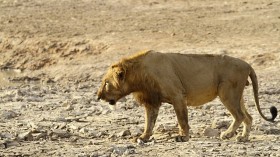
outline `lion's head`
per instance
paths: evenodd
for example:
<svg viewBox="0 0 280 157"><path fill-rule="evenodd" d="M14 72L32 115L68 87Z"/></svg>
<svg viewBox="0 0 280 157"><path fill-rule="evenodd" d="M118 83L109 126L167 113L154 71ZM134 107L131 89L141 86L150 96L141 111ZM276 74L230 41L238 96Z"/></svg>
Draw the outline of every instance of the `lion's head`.
<svg viewBox="0 0 280 157"><path fill-rule="evenodd" d="M127 84L125 80L126 72L126 70L119 64L115 64L110 67L105 75L104 75L101 86L98 91L97 93L98 99L99 101L101 99L107 101L105 102L109 102L110 105L115 105L117 101L128 94L127 91Z"/></svg>

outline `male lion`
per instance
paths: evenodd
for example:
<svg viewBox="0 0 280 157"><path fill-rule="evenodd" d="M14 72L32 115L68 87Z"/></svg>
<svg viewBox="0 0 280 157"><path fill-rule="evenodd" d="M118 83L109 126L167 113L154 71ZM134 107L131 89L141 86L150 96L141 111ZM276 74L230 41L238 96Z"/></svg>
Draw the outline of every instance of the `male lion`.
<svg viewBox="0 0 280 157"><path fill-rule="evenodd" d="M243 92L245 85L248 85L248 76L251 78L256 106L261 117L268 121L273 122L277 115L277 109L273 105L270 109L273 118L266 118L262 113L259 105L258 92L258 84L255 72L249 64L239 59L223 55L208 55L186 54L162 53L151 51L146 51L124 59L111 66L103 79L102 84L97 94L99 99L103 99L113 106L121 98L133 92L135 98L144 105L146 113L145 118L145 128L144 132L138 139L146 142L150 137L158 115L159 108L163 102L172 104L176 113L179 126L179 136L176 137L176 141L183 142L189 140L189 131L187 106L198 106L214 100L218 95L221 101L233 116L234 120L227 130L221 134L221 139L231 138L239 126L243 121L244 125L242 134L238 135L236 141L247 141L252 123L252 118L245 108L243 100Z"/></svg>

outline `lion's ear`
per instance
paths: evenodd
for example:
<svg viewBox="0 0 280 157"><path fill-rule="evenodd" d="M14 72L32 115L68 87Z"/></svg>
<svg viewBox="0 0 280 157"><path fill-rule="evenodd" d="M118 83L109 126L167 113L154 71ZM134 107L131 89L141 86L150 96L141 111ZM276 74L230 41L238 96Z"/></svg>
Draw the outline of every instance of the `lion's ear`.
<svg viewBox="0 0 280 157"><path fill-rule="evenodd" d="M111 67L113 70L114 72L115 70L116 77L119 81L123 81L125 78L125 71L121 64L116 64Z"/></svg>
<svg viewBox="0 0 280 157"><path fill-rule="evenodd" d="M125 72L122 70L118 70L117 72L117 76L118 80L119 80L123 81L125 78Z"/></svg>

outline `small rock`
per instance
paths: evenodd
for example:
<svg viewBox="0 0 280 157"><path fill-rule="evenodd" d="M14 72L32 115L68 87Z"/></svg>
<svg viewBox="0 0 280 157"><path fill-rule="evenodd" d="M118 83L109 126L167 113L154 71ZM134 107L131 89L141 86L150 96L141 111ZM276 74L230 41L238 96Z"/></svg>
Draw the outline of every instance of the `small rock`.
<svg viewBox="0 0 280 157"><path fill-rule="evenodd" d="M113 111L110 109L103 109L102 112L103 116L104 115L111 113Z"/></svg>
<svg viewBox="0 0 280 157"><path fill-rule="evenodd" d="M97 133L96 136L97 137L101 137L109 134L105 131L101 131Z"/></svg>
<svg viewBox="0 0 280 157"><path fill-rule="evenodd" d="M109 150L112 152L111 156L119 156L126 155L135 154L135 147L130 145L126 146L116 147L114 147Z"/></svg>
<svg viewBox="0 0 280 157"><path fill-rule="evenodd" d="M125 131L122 131L116 135L119 137L122 137L131 135L131 134L130 130L123 130Z"/></svg>
<svg viewBox="0 0 280 157"><path fill-rule="evenodd" d="M144 141L138 138L137 140L137 144L140 146L141 146L145 145Z"/></svg>
<svg viewBox="0 0 280 157"><path fill-rule="evenodd" d="M64 119L68 122L79 121L80 117L70 116L68 117L67 117Z"/></svg>
<svg viewBox="0 0 280 157"><path fill-rule="evenodd" d="M14 135L10 133L2 132L4 133L0 133L0 138L3 139L13 139L14 137Z"/></svg>
<svg viewBox="0 0 280 157"><path fill-rule="evenodd" d="M144 129L141 127L140 127L137 126L133 128L132 132L132 136L139 136L143 133Z"/></svg>
<svg viewBox="0 0 280 157"><path fill-rule="evenodd" d="M17 147L20 146L19 142L18 142L15 140L0 140L0 148L4 148L3 149L13 146Z"/></svg>
<svg viewBox="0 0 280 157"><path fill-rule="evenodd" d="M229 127L230 123L229 121L218 121L217 119L213 119L215 120L212 122L211 128L218 129L224 128L227 129Z"/></svg>
<svg viewBox="0 0 280 157"><path fill-rule="evenodd" d="M29 96L31 97L27 97L26 100L28 102L43 102L44 100L45 99L35 96Z"/></svg>
<svg viewBox="0 0 280 157"><path fill-rule="evenodd" d="M78 103L78 99L73 99L69 102L73 105L74 104L76 104Z"/></svg>
<svg viewBox="0 0 280 157"><path fill-rule="evenodd" d="M84 134L88 133L88 129L84 128L82 128L78 131L83 134Z"/></svg>
<svg viewBox="0 0 280 157"><path fill-rule="evenodd" d="M128 149L122 154L127 156L129 155L134 154L136 153L135 149Z"/></svg>
<svg viewBox="0 0 280 157"><path fill-rule="evenodd" d="M79 130L81 128L77 125L72 124L68 124L67 127L72 130L75 131Z"/></svg>
<svg viewBox="0 0 280 157"><path fill-rule="evenodd" d="M88 130L87 135L86 133L87 136L95 138L99 136L97 135L99 135L97 131L92 130Z"/></svg>
<svg viewBox="0 0 280 157"><path fill-rule="evenodd" d="M61 124L60 124L58 128L61 129L65 129L67 125L67 123L63 123Z"/></svg>
<svg viewBox="0 0 280 157"><path fill-rule="evenodd" d="M67 111L69 111L74 110L74 109L73 105L69 104L65 107L66 112Z"/></svg>
<svg viewBox="0 0 280 157"><path fill-rule="evenodd" d="M52 131L52 135L62 138L68 138L72 135L70 133L64 130L56 129Z"/></svg>
<svg viewBox="0 0 280 157"><path fill-rule="evenodd" d="M1 118L2 117L5 119L11 119L16 117L19 115L15 112L10 110L6 111L3 111L2 114Z"/></svg>
<svg viewBox="0 0 280 157"><path fill-rule="evenodd" d="M58 117L53 121L60 122L68 122L68 120L66 118L62 117Z"/></svg>
<svg viewBox="0 0 280 157"><path fill-rule="evenodd" d="M77 142L79 140L78 136L71 136L70 139L71 142Z"/></svg>
<svg viewBox="0 0 280 157"><path fill-rule="evenodd" d="M203 136L212 137L219 137L219 133L220 135L219 130L210 128L211 127L209 127L205 129L203 134L205 135Z"/></svg>
<svg viewBox="0 0 280 157"><path fill-rule="evenodd" d="M157 131L161 132L172 131L174 128L174 126L167 124L159 124L156 128Z"/></svg>
<svg viewBox="0 0 280 157"><path fill-rule="evenodd" d="M6 145L8 147L13 147L11 146L18 147L20 146L20 143L17 141L13 140L14 141L8 141Z"/></svg>
<svg viewBox="0 0 280 157"><path fill-rule="evenodd" d="M47 135L47 133L33 133L32 136L33 136L33 140L38 140L42 138L45 139Z"/></svg>
<svg viewBox="0 0 280 157"><path fill-rule="evenodd" d="M31 131L27 131L27 132L22 133L18 135L18 139L20 140L31 141L33 140L33 137L31 133L33 133Z"/></svg>

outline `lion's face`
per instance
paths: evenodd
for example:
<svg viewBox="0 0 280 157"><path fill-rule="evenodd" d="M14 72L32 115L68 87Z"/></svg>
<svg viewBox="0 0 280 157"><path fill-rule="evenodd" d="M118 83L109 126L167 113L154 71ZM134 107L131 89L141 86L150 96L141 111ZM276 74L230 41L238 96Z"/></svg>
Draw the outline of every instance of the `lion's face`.
<svg viewBox="0 0 280 157"><path fill-rule="evenodd" d="M125 71L120 67L115 65L110 68L103 78L101 87L99 89L97 93L98 99L98 100L101 99L107 101L105 102L109 102L110 105L115 105L117 101L121 98L127 94L124 93L126 93L124 89L125 85Z"/></svg>

